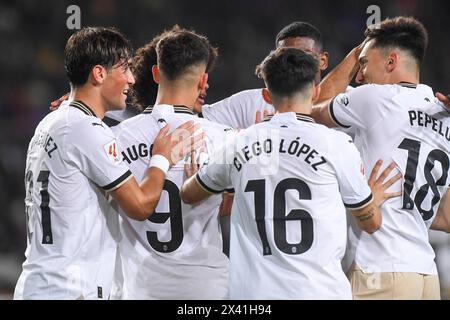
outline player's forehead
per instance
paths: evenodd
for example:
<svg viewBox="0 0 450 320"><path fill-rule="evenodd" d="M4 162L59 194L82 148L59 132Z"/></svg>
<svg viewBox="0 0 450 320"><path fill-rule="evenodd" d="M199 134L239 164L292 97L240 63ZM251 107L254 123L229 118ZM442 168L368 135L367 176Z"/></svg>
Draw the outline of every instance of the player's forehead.
<svg viewBox="0 0 450 320"><path fill-rule="evenodd" d="M375 40L373 39L366 43L361 51L359 58L360 60L363 58L367 58L367 57L376 53L377 50L378 49L373 47L374 43Z"/></svg>
<svg viewBox="0 0 450 320"><path fill-rule="evenodd" d="M309 52L317 54L319 53L317 49L315 40L311 38L307 37L288 37L278 42L278 47L289 47L299 49L306 52Z"/></svg>

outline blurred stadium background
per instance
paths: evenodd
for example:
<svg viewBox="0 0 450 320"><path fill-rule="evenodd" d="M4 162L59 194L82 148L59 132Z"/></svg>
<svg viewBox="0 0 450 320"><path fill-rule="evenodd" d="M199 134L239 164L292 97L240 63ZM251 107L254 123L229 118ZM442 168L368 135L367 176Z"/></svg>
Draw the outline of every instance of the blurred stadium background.
<svg viewBox="0 0 450 320"><path fill-rule="evenodd" d="M95 25L116 26L130 38L136 48L144 44L159 32L176 24L193 29L208 36L213 44L220 48L220 58L216 69L210 76L210 87L207 99L209 104L238 91L262 85L254 75L255 65L261 61L274 46L274 37L282 27L293 21L307 21L317 26L323 34L326 49L331 55L329 71L352 48L363 40L362 34L369 16L366 12L368 5L375 4L381 7L381 18L399 15L412 15L422 21L430 32L430 44L425 62L422 69L422 82L431 85L435 90L450 93L450 44L448 33L448 17L450 13L450 3L446 1L401 0L381 1L271 0L210 1L194 0L185 1L165 0L94 0L90 1L28 0L5 1L0 0L0 71L0 201L3 210L0 214L0 298L9 299L21 269L26 241L24 206L24 170L27 145L38 122L47 114L49 103L69 90L63 67L63 53L65 42L73 31L67 29L66 21L69 16L66 12L68 6L76 3L81 9L81 26ZM437 261L440 272L443 298L450 299L450 238L448 234L433 232L431 238L437 253Z"/></svg>

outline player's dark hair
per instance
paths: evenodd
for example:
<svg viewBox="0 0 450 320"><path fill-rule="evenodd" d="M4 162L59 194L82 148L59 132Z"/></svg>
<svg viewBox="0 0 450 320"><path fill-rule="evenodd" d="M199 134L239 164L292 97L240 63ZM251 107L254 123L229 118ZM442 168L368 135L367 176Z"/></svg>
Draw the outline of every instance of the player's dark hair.
<svg viewBox="0 0 450 320"><path fill-rule="evenodd" d="M65 67L67 75L72 85L76 87L85 84L89 75L95 65L100 65L109 70L114 66L119 63L127 64L131 56L132 50L130 42L117 30L113 28L95 27L85 27L73 34L67 42L65 49Z"/></svg>
<svg viewBox="0 0 450 320"><path fill-rule="evenodd" d="M156 36L148 43L136 51L131 67L135 79L135 83L132 88L132 102L134 106L140 110L144 109L155 102L158 90L158 85L154 82L151 70L152 66L157 64L157 55L156 46L160 40L172 32L180 32L184 30L176 25L172 29L167 30ZM210 51L210 57L206 68L206 72L210 72L213 67L217 56L217 50L209 45Z"/></svg>
<svg viewBox="0 0 450 320"><path fill-rule="evenodd" d="M414 18L401 16L382 21L380 25L375 25L366 29L365 36L369 39L375 39L373 48L385 48L394 47L408 51L414 58L419 66L423 60L428 43L428 34L426 29L423 24Z"/></svg>
<svg viewBox="0 0 450 320"><path fill-rule="evenodd" d="M311 55L300 50L292 48L279 48L270 53L256 69L256 73L259 77L263 78L270 92L275 95L281 97L290 97L298 93L302 92L308 87L315 82L317 73L319 69L317 60Z"/></svg>
<svg viewBox="0 0 450 320"><path fill-rule="evenodd" d="M170 80L175 80L190 67L199 64L205 64L208 71L212 69L218 54L217 48L212 47L207 38L192 31L175 26L171 31L166 32L165 36L161 38L156 47L157 55L157 63L159 68L166 77Z"/></svg>
<svg viewBox="0 0 450 320"><path fill-rule="evenodd" d="M275 44L277 48L279 46L279 42L287 38L296 37L304 37L308 38L313 39L315 43L315 47L317 48L319 52L323 50L323 45L322 36L319 30L314 26L306 22L294 22L284 27L277 35L276 38L276 42Z"/></svg>

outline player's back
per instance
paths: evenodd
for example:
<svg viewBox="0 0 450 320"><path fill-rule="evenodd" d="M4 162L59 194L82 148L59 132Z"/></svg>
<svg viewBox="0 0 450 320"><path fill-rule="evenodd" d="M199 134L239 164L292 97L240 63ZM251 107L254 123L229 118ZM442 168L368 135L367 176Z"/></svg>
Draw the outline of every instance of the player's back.
<svg viewBox="0 0 450 320"><path fill-rule="evenodd" d="M358 95L376 96L366 107L368 114L359 120L366 130L360 129L355 142L360 149L366 169L371 168L378 159L384 159L386 166L391 160L397 164L397 169L403 174L403 180L393 185L392 190L403 190L402 197L389 199L382 206L383 224L379 231L372 235L362 234L359 240L355 258L358 266L363 270L369 272L416 272L426 274L437 274L434 258L434 252L428 240L428 231L438 207L441 197L448 187L449 182L450 130L450 119L445 107L435 102L431 88L424 85L372 85L357 89Z"/></svg>
<svg viewBox="0 0 450 320"><path fill-rule="evenodd" d="M184 164L190 162L190 158L181 161L173 166L168 172L161 197L154 213L143 223L124 218L121 223L122 237L120 248L124 278L123 297L127 299L220 299L228 296L228 259L223 253L221 232L219 222L218 210L222 199L219 194L193 206L183 203L179 196L179 191L185 179ZM142 114L121 123L115 130L124 158L139 181L143 177L151 158L150 150L158 131L168 123L173 129L190 120L200 123L206 135L206 150L197 153L197 160L201 166L207 159L211 149L224 143L226 136L232 134L231 129L197 117L186 107L163 105L146 108Z"/></svg>
<svg viewBox="0 0 450 320"><path fill-rule="evenodd" d="M349 136L314 123L311 118L290 112L279 114L240 133L232 147L233 157L230 168L231 181L235 191L235 202L231 216L230 273L230 298L235 299L351 299L350 284L342 270L340 262L344 254L346 241L346 217L343 199L348 207L359 207L371 200L371 194L360 172L361 160ZM360 176L350 180L352 176Z"/></svg>
<svg viewBox="0 0 450 320"><path fill-rule="evenodd" d="M106 130L101 120L93 116L92 112L80 104L75 103L76 107L67 105L48 115L40 122L30 143L27 156L25 180L26 186L26 206L28 241L23 271L16 287L15 299L84 299L107 298L114 265L104 265L105 261L109 261L115 254L115 247L106 225L106 219L101 210L101 205L107 205L106 200L94 182L87 178L86 174L90 171L90 165L85 162L86 158L79 157L79 153L90 154L88 150L80 148L79 140L86 138L84 131L92 132L92 126L98 126L98 130ZM112 132L108 129L106 136L113 140Z"/></svg>

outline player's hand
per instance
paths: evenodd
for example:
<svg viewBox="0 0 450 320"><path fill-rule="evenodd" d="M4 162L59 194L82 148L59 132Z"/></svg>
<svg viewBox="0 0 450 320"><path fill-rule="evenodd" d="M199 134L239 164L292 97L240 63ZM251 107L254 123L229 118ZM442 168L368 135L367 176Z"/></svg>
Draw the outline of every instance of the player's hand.
<svg viewBox="0 0 450 320"><path fill-rule="evenodd" d="M62 103L63 102L67 100L68 100L70 93L66 93L66 94L62 96L58 99L53 101L50 106L49 108L52 112L53 111L59 108Z"/></svg>
<svg viewBox="0 0 450 320"><path fill-rule="evenodd" d="M255 120L255 124L261 123L264 118L268 117L270 113L269 112L268 110L263 110L263 112L262 112L258 110L256 113Z"/></svg>
<svg viewBox="0 0 450 320"><path fill-rule="evenodd" d="M397 192L388 193L385 191L403 176L399 173L385 182L385 180L390 173L395 167L395 163L391 163L388 167L386 167L379 177L378 174L379 170L383 162L382 160L378 160L373 169L370 176L368 183L372 191L374 199L374 203L379 206L386 200L391 198L400 196L402 193L401 191Z"/></svg>
<svg viewBox="0 0 450 320"><path fill-rule="evenodd" d="M187 179L191 177L197 173L199 168L196 157L196 150L193 150L191 153L191 163L189 164L186 163L184 166L184 171Z"/></svg>
<svg viewBox="0 0 450 320"><path fill-rule="evenodd" d="M450 108L450 94L445 95L437 91L436 96L440 102L441 101L449 110Z"/></svg>
<svg viewBox="0 0 450 320"><path fill-rule="evenodd" d="M193 121L188 121L176 129L170 134L168 134L170 126L168 125L161 129L154 142L152 152L154 155L158 154L162 155L168 159L171 167L172 166L183 158L188 154L202 146L203 144L204 133L193 136L194 132L200 128L199 124L195 125Z"/></svg>

